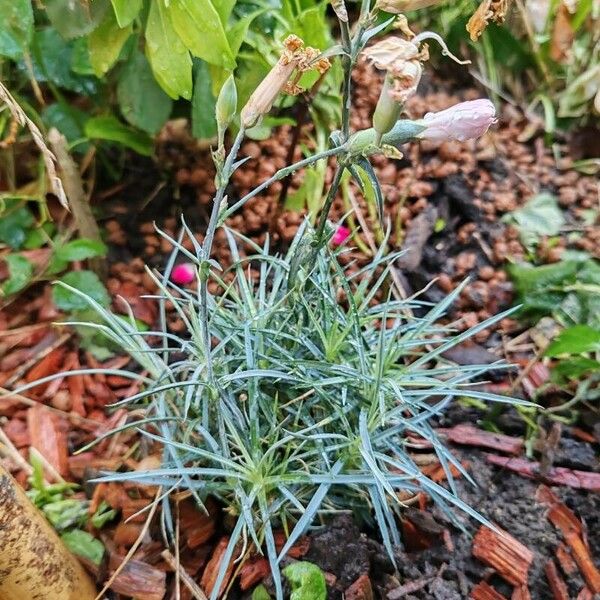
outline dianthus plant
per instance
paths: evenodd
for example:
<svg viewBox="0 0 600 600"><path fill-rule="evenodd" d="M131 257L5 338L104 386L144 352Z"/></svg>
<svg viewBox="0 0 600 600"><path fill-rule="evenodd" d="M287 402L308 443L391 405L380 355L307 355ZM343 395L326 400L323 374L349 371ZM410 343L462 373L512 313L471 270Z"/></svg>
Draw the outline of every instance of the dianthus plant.
<svg viewBox="0 0 600 600"><path fill-rule="evenodd" d="M429 32L414 37L404 22L400 23L404 36L390 36L364 50L367 42L392 22L374 26L377 15L364 0L355 27L350 27L343 0L334 3L341 30L341 44L322 53L304 46L300 39L290 35L281 58L238 115L234 79L227 80L217 101L218 143L214 155L218 180L212 213L201 245L183 223L181 237L171 240L174 249L163 274L148 271L157 283L162 327L157 331L138 332L134 319L123 321L77 290L103 318L103 324L90 324L131 354L143 371L109 371L141 381L141 391L119 403L135 410L136 419L127 424L163 447L163 461L160 469L106 475L103 479L161 486L165 529L172 531L169 491L185 489L192 493L200 507L209 495L220 500L233 519L228 545L210 598L217 598L228 564L251 552L265 552L271 565L278 600L284 597L279 574L281 561L302 533L329 514L346 510L377 526L389 554L400 541L397 523L403 498L423 491L451 516L455 506L480 519L457 495L450 467L470 478L438 438L429 422L455 399L465 395L485 401L510 402L507 398L468 387L471 379L489 370L489 365L456 366L444 359L445 352L505 316L501 314L459 335L438 323L461 289L457 289L437 306L402 297L394 285L394 256L381 251L368 266L341 267L343 247L332 248L328 213L345 170L360 182L362 169L375 190L383 220L383 197L369 158L378 152L397 157L399 145L413 138L462 140L484 134L495 115L489 100L465 103L417 121L399 120L403 103L417 88L427 52L423 39L439 37ZM341 130L332 134L330 148L283 169L242 198L229 202L224 194L233 173L244 160L237 157L245 132L267 113L283 88L296 92L301 73L314 67L323 73L338 56L345 70ZM330 156L336 162L334 178L314 229L305 223L285 255L272 254L268 240L262 248L225 227L225 219L275 181ZM361 53L386 73L371 129L350 133L351 71ZM408 433L427 439L447 473L448 489L423 475L407 450ZM182 259L193 264L198 283L196 292L175 283L170 273ZM232 266L222 267L211 256L215 231L224 228L232 259ZM186 327L186 335L175 336L166 327L166 303L170 301ZM284 547L277 550L273 532L277 526L288 534ZM233 124L239 129L228 151L226 130ZM196 250L189 252L181 241L188 234ZM220 289L218 294L209 294L209 282Z"/></svg>

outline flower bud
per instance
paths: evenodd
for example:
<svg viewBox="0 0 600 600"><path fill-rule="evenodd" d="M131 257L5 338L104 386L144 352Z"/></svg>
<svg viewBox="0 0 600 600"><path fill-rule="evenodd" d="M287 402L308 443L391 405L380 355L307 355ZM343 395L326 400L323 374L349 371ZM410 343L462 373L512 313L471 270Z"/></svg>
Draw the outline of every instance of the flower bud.
<svg viewBox="0 0 600 600"><path fill-rule="evenodd" d="M337 227L337 228L332 238L332 244L338 246L344 244L350 236L351 232L347 227L341 225Z"/></svg>
<svg viewBox="0 0 600 600"><path fill-rule="evenodd" d="M485 134L490 126L495 122L495 108L492 102L486 98L459 103L447 109L433 113L427 113L420 122L425 128L417 137L434 141L447 141L451 140L462 141L477 138Z"/></svg>
<svg viewBox="0 0 600 600"><path fill-rule="evenodd" d="M440 3L440 0L377 0L374 9L394 14L400 14L406 12L406 11L417 10L431 6Z"/></svg>
<svg viewBox="0 0 600 600"><path fill-rule="evenodd" d="M220 91L216 104L216 108L215 110L217 123L221 129L226 129L235 115L237 108L237 91L234 76L230 75L225 82Z"/></svg>
<svg viewBox="0 0 600 600"><path fill-rule="evenodd" d="M191 263L181 263L173 268L171 275L171 279L175 284L180 285L186 285L191 283L195 279L196 275L196 271L194 265Z"/></svg>

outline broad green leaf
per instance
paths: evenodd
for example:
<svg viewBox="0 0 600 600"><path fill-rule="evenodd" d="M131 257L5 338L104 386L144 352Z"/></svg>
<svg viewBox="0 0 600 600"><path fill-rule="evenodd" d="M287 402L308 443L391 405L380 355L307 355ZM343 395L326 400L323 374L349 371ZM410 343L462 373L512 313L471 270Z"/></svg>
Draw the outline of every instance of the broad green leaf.
<svg viewBox="0 0 600 600"><path fill-rule="evenodd" d="M78 109L63 102L57 102L46 107L41 114L42 119L47 128L55 127L64 135L70 144L84 137L83 129L88 116L85 112ZM77 144L74 151L85 151L90 147L87 142L83 144Z"/></svg>
<svg viewBox="0 0 600 600"><path fill-rule="evenodd" d="M101 305L107 307L110 303L110 298L104 285L93 271L81 270L83 271L73 271L64 275L59 281L79 290L98 302ZM60 285L55 285L53 289L53 298L54 302L59 309L65 311L84 310L90 307L85 300L68 289Z"/></svg>
<svg viewBox="0 0 600 600"><path fill-rule="evenodd" d="M271 600L271 597L268 592L264 585L261 584L254 589L252 593L251 600Z"/></svg>
<svg viewBox="0 0 600 600"><path fill-rule="evenodd" d="M96 75L90 59L90 52L88 42L88 37L82 37L76 39L71 42L72 46L71 63L70 67L73 72L79 75L90 75L96 77Z"/></svg>
<svg viewBox="0 0 600 600"><path fill-rule="evenodd" d="M113 116L100 116L89 119L85 125L85 135L91 139L97 139L116 142L128 147L143 155L147 156L151 155L153 147L152 139L144 132L138 131L126 126Z"/></svg>
<svg viewBox="0 0 600 600"><path fill-rule="evenodd" d="M51 222L47 222L36 228L28 231L23 246L26 250L39 248L46 244L50 240L51 236L55 233L56 229L55 225Z"/></svg>
<svg viewBox="0 0 600 600"><path fill-rule="evenodd" d="M28 48L32 38L33 28L33 12L30 0L0 0L0 55L15 59L22 55Z"/></svg>
<svg viewBox="0 0 600 600"><path fill-rule="evenodd" d="M114 13L119 26L123 28L131 24L134 19L136 18L142 8L143 0L111 0Z"/></svg>
<svg viewBox="0 0 600 600"><path fill-rule="evenodd" d="M101 529L105 524L113 519L117 516L117 512L115 509L111 509L109 504L103 499L98 508L90 520L93 526L97 529Z"/></svg>
<svg viewBox="0 0 600 600"><path fill-rule="evenodd" d="M590 358L582 356L576 356L571 358L561 359L556 366L553 367L551 374L553 381L560 383L571 380L577 380L589 374L600 370L600 362Z"/></svg>
<svg viewBox="0 0 600 600"><path fill-rule="evenodd" d="M266 9L259 9L235 21L235 22L226 32L227 39L233 55L236 59L241 46L246 36L249 27L254 19L263 13Z"/></svg>
<svg viewBox="0 0 600 600"><path fill-rule="evenodd" d="M6 199L2 201L4 205L0 222L0 242L7 244L14 249L19 249L25 241L28 229L34 225L34 217L29 209L18 201L13 199Z"/></svg>
<svg viewBox="0 0 600 600"><path fill-rule="evenodd" d="M74 529L74 530L66 532L61 535L61 539L72 553L87 559L97 565L101 564L105 550L102 542L84 530Z"/></svg>
<svg viewBox="0 0 600 600"><path fill-rule="evenodd" d="M215 107L216 101L212 93L212 84L209 69L204 61L198 61L195 70L194 92L192 100L192 110L191 114L192 124L192 133L195 138L202 139L210 139L217 135L217 126L215 116Z"/></svg>
<svg viewBox="0 0 600 600"><path fill-rule="evenodd" d="M594 328L587 325L576 325L562 331L554 341L550 343L545 352L546 356L554 357L565 354L581 354L594 351L600 349L600 330Z"/></svg>
<svg viewBox="0 0 600 600"><path fill-rule="evenodd" d="M45 0L44 3L47 15L51 23L64 39L70 39L83 36L88 34L98 26L102 20L109 6L108 0Z"/></svg>
<svg viewBox="0 0 600 600"><path fill-rule="evenodd" d="M163 0L155 0L151 3L146 30L146 53L156 79L167 94L175 100L181 96L189 100L192 96L192 63L187 49L174 28L172 2L167 10ZM203 37L198 31L196 35Z"/></svg>
<svg viewBox="0 0 600 600"><path fill-rule="evenodd" d="M68 242L63 245L58 247L55 252L56 256L61 260L69 262L83 260L91 258L105 256L107 252L107 248L105 244L100 241L82 238Z"/></svg>
<svg viewBox="0 0 600 600"><path fill-rule="evenodd" d="M64 40L57 31L50 27L39 30L34 33L31 47L34 75L37 81L48 81L61 88L85 95L93 95L98 89L98 80L94 77L77 74L72 69L75 44Z"/></svg>
<svg viewBox="0 0 600 600"><path fill-rule="evenodd" d="M128 60L120 76L117 88L117 96L121 112L127 121L131 124L150 134L156 134L170 116L172 108L172 101L156 82L150 65L145 55L136 50Z"/></svg>
<svg viewBox="0 0 600 600"><path fill-rule="evenodd" d="M509 222L514 222L520 233L521 240L525 246L530 247L537 242L538 238L543 235L548 236L557 235L564 223L564 218L562 212L559 207L556 197L548 193L541 193L531 199L521 208L506 215L503 220Z"/></svg>
<svg viewBox="0 0 600 600"><path fill-rule="evenodd" d="M11 295L25 288L31 280L33 273L33 264L23 256L19 254L9 254L2 259L7 263L9 274L9 278L1 285L2 295Z"/></svg>
<svg viewBox="0 0 600 600"><path fill-rule="evenodd" d="M216 0L214 4L215 8L224 27L226 27L230 16L234 6L235 6L236 0Z"/></svg>
<svg viewBox="0 0 600 600"><path fill-rule="evenodd" d="M169 11L175 31L192 54L212 64L219 65L231 70L235 67L235 61L228 42L223 25L211 0L170 0Z"/></svg>
<svg viewBox="0 0 600 600"><path fill-rule="evenodd" d="M89 55L91 64L97 77L104 75L113 65L117 60L126 41L132 32L131 24L122 28L118 25L113 11L108 10L99 26L90 33L88 40Z"/></svg>
<svg viewBox="0 0 600 600"><path fill-rule="evenodd" d="M291 585L292 591L290 596L290 600L326 600L327 596L327 591L325 578L321 569L313 563L302 561L290 564L286 568L282 570L283 575L287 578Z"/></svg>

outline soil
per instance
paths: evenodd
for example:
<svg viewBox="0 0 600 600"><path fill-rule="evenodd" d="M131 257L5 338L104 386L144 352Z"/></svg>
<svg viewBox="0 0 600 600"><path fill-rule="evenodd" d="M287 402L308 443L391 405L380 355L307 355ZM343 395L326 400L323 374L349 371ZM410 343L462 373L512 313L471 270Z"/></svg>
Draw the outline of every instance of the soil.
<svg viewBox="0 0 600 600"><path fill-rule="evenodd" d="M597 180L574 171L570 158L557 159L543 143L543 130L512 106L504 105L497 128L478 142L412 143L405 148L402 161L374 160L384 189L392 230L389 249L407 249L398 271L407 295L438 279L425 293L427 300L438 301L467 276L472 278L451 313L458 330L468 328L511 305L513 291L502 266L526 256L517 231L500 220L542 190L557 194L569 226L577 228L576 235L561 234L556 242L542 239L536 252L539 262L556 262L567 248L583 250L600 257L600 227L579 226L586 211L597 205ZM107 286L119 308L118 293L131 303L136 317L153 326L157 317L154 305L139 295L156 291L143 266L162 267L171 246L155 234L153 220L170 235L176 235L181 213L201 242L214 189L210 152L200 149L178 123L162 132L156 165L139 159L131 163L118 187L101 191L96 199L110 246L110 273ZM461 532L429 504L405 510L404 549L396 551L396 572L376 538L368 529L361 532L349 516L342 516L312 535L305 559L317 563L328 575L329 598L370 599L367 593L358 596L356 581L368 574L376 597L447 600L468 598L474 585L485 579L509 599L514 589L472 554L472 537L480 525L461 516L466 532ZM0 405L0 425L23 457L36 438L36 419L45 419L45 446L58 472L71 480L82 481L85 468L135 468L141 464L126 456L134 434L125 434L97 446L93 451L75 457L72 452L127 418L124 410L108 415L103 407L137 391L123 378L87 376L32 390L27 401L13 399ZM543 566L564 540L546 517L548 508L534 499L539 483L488 464L482 450L455 449L478 485L474 488L461 478L456 481L462 499L534 552L528 580L532 600L552 598ZM97 365L96 359L79 348L72 334L65 338L49 323L61 317L51 302L49 287L41 286L0 311L0 385L9 387L24 378L30 381L55 371ZM269 234L276 248L284 249L305 215L280 206L281 183L277 183L227 223L261 244ZM291 130L285 125L267 142L246 141L240 154L253 157L236 173L228 193L233 201L286 164ZM508 343L525 329L510 318L476 336L477 345L462 349L452 358L461 364L491 362L501 356L524 366L534 348L529 338L516 347ZM600 494L556 487L554 491L586 524L590 552L600 567ZM566 432L554 457L555 464L587 471L600 471L597 444L577 439ZM423 95L410 100L409 113L415 117L482 94L473 88L440 93L435 82L425 82ZM363 64L355 77L357 96L353 128L368 127L379 86L372 83L379 75ZM218 542L213 531L206 542L181 557L188 570L198 581ZM112 558L124 555L139 532L120 529L120 539L112 529L104 536ZM481 412L455 405L438 425L480 422ZM355 193L367 228L358 227L361 240L368 249L378 229L359 193ZM507 434L524 435L524 421L511 410L498 416L497 423ZM135 558L153 565L161 564L157 551L161 538L159 531ZM585 585L578 570L564 578L574 599ZM214 256L225 265L230 260L222 235L216 236ZM349 208L340 197L333 206L333 221L340 220ZM16 461L6 461L23 485L27 476ZM173 312L167 317L170 328L180 334L183 325ZM511 387L504 373L492 373L493 385ZM117 356L103 366L123 367L129 359ZM366 256L357 250L347 256L360 266ZM302 173L293 177L288 194L299 189ZM38 413L39 403L51 407L51 418ZM303 137L310 146L310 126L304 127ZM566 142L558 144L558 150L569 156ZM145 502L143 493L137 491L136 501ZM302 157L297 147L293 159Z"/></svg>

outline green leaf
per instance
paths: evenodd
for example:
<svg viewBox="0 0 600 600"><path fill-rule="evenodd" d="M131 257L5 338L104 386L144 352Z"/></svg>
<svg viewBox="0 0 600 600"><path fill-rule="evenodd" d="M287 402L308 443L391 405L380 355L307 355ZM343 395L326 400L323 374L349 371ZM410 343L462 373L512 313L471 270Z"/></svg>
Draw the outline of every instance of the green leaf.
<svg viewBox="0 0 600 600"><path fill-rule="evenodd" d="M514 222L519 230L521 239L523 243L526 247L530 247L536 243L539 236L543 235L548 236L557 235L564 223L564 218L562 212L559 207L555 196L548 193L542 193L537 195L527 202L525 206L504 216L503 220L510 222Z"/></svg>
<svg viewBox="0 0 600 600"><path fill-rule="evenodd" d="M74 271L66 274L58 280L84 293L106 308L110 303L110 298L105 287L96 274L91 271L83 270L81 271ZM59 309L65 311L84 310L90 307L85 300L68 289L60 285L56 285L53 289L53 298L54 302Z"/></svg>
<svg viewBox="0 0 600 600"><path fill-rule="evenodd" d="M132 32L131 24L123 28L118 25L114 12L109 10L98 27L92 31L88 37L88 43L90 62L96 76L100 77L106 73L114 64L117 60L125 43Z"/></svg>
<svg viewBox="0 0 600 600"><path fill-rule="evenodd" d="M119 79L117 90L117 96L121 112L127 121L131 124L150 134L154 134L159 131L171 114L172 106L172 101L156 82L150 65L145 55L136 50L131 56L125 66Z"/></svg>
<svg viewBox="0 0 600 600"><path fill-rule="evenodd" d="M78 74L72 71L75 44L64 40L54 28L46 28L34 32L31 48L34 76L37 81L49 81L64 89L85 95L92 95L98 91L98 80L94 77Z"/></svg>
<svg viewBox="0 0 600 600"><path fill-rule="evenodd" d="M101 529L105 524L113 519L117 516L117 512L115 509L111 509L109 504L103 499L93 516L90 519L93 526L97 529Z"/></svg>
<svg viewBox="0 0 600 600"><path fill-rule="evenodd" d="M48 18L54 27L64 39L70 39L83 36L88 34L98 26L102 20L109 6L108 0L93 0L83 2L79 0L72 1L58 0L45 0L44 4Z"/></svg>
<svg viewBox="0 0 600 600"><path fill-rule="evenodd" d="M192 63L188 51L177 34L172 22L173 4L169 4L169 11L164 4L164 0L155 0L151 3L146 30L146 52L156 79L164 90L171 98L176 99L181 96L189 100L192 95Z"/></svg>
<svg viewBox="0 0 600 600"><path fill-rule="evenodd" d="M15 293L25 288L32 279L33 271L33 264L23 256L19 254L8 254L3 259L7 264L9 272L9 278L2 284L2 294L7 296Z"/></svg>
<svg viewBox="0 0 600 600"><path fill-rule="evenodd" d="M47 243L56 230L55 225L51 222L47 222L34 229L30 229L27 233L23 246L26 249L36 249L41 247Z"/></svg>
<svg viewBox="0 0 600 600"><path fill-rule="evenodd" d="M92 139L98 139L120 143L134 150L140 154L147 156L152 154L153 145L152 140L146 133L138 131L126 126L113 116L100 116L89 119L85 125L85 132L86 136Z"/></svg>
<svg viewBox="0 0 600 600"><path fill-rule="evenodd" d="M27 230L34 225L34 218L30 210L25 206L20 205L19 201L14 199L5 199L3 209L0 219L0 242L7 244L13 249L17 249L21 248L26 238Z"/></svg>
<svg viewBox="0 0 600 600"><path fill-rule="evenodd" d="M87 532L79 529L75 529L61 534L61 539L72 553L89 560L96 565L100 565L103 558L105 549L101 541L97 539Z"/></svg>
<svg viewBox="0 0 600 600"><path fill-rule="evenodd" d="M581 354L594 351L600 349L600 331L587 325L576 325L562 331L559 335L548 347L545 352L545 356L554 357L565 354Z"/></svg>
<svg viewBox="0 0 600 600"><path fill-rule="evenodd" d="M134 19L136 18L142 8L143 0L111 0L114 13L119 26L123 28L131 24Z"/></svg>
<svg viewBox="0 0 600 600"><path fill-rule="evenodd" d="M236 0L218 0L215 4L215 8L224 27L226 27L228 21L234 6L235 6Z"/></svg>
<svg viewBox="0 0 600 600"><path fill-rule="evenodd" d="M41 116L44 123L49 130L53 126L62 133L70 144L76 141L81 140L84 136L84 124L88 117L87 113L63 102L57 102L48 106L42 111ZM84 152L89 148L89 144L85 143L76 145L76 150Z"/></svg>
<svg viewBox="0 0 600 600"><path fill-rule="evenodd" d="M271 600L271 597L268 592L264 585L261 584L254 589L252 593L251 600Z"/></svg>
<svg viewBox="0 0 600 600"><path fill-rule="evenodd" d="M55 249L55 253L58 259L68 262L83 260L95 257L105 256L107 251L106 245L100 241L83 238L71 241Z"/></svg>
<svg viewBox="0 0 600 600"><path fill-rule="evenodd" d="M224 30L223 25L211 0L170 0L169 11L175 30L187 48L196 56L212 64L220 65L229 70L235 69L235 61Z"/></svg>
<svg viewBox="0 0 600 600"><path fill-rule="evenodd" d="M327 596L327 591L325 578L321 569L314 564L306 561L292 563L281 571L291 584L292 592L290 596L290 600L326 600Z"/></svg>
<svg viewBox="0 0 600 600"><path fill-rule="evenodd" d="M561 360L557 365L553 367L551 374L553 382L562 383L571 380L578 380L593 372L600 371L600 362L591 358L580 356L570 358Z"/></svg>
<svg viewBox="0 0 600 600"><path fill-rule="evenodd" d="M202 139L210 139L217 135L217 125L215 117L215 111L216 101L212 93L212 84L210 74L205 61L198 61L195 70L194 92L192 100L192 109L191 113L192 125L192 133L195 138Z"/></svg>
<svg viewBox="0 0 600 600"><path fill-rule="evenodd" d="M28 48L32 38L33 28L33 13L31 4L31 0L0 0L0 55L15 59L21 56Z"/></svg>
<svg viewBox="0 0 600 600"><path fill-rule="evenodd" d="M63 531L71 527L85 525L88 515L88 502L73 498L67 498L65 499L60 499L44 504L42 508L46 517L57 531Z"/></svg>

